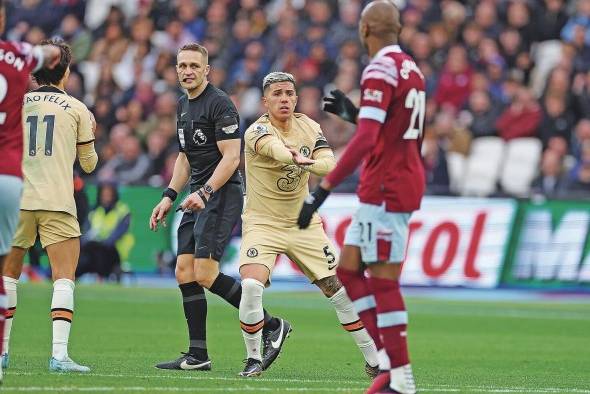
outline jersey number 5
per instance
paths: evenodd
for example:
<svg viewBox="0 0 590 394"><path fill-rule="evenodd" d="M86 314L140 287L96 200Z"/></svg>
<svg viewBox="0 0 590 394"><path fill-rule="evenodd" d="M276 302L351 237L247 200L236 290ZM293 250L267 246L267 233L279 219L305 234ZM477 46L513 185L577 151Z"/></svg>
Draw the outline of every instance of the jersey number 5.
<svg viewBox="0 0 590 394"><path fill-rule="evenodd" d="M36 156L37 146L37 139L38 119L38 115L31 115L27 117L26 121L29 127L29 146L28 148L29 156ZM43 117L43 121L46 125L45 142L45 147L44 151L46 156L52 156L53 135L55 122L55 115L46 115Z"/></svg>
<svg viewBox="0 0 590 394"><path fill-rule="evenodd" d="M409 127L403 135L403 139L418 139L422 135L424 122L426 100L424 91L419 91L414 88L412 88L406 96L405 104L405 108L412 109Z"/></svg>

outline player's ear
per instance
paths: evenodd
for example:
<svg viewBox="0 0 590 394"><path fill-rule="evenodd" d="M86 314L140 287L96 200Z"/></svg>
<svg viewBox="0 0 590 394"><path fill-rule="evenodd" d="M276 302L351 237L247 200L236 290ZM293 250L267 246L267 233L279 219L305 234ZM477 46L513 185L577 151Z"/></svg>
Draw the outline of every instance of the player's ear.
<svg viewBox="0 0 590 394"><path fill-rule="evenodd" d="M262 99L263 104L266 109L268 109L268 104L266 96L263 96Z"/></svg>
<svg viewBox="0 0 590 394"><path fill-rule="evenodd" d="M6 19L5 6L3 5L1 6L0 7L0 34L3 34L5 29L5 17Z"/></svg>
<svg viewBox="0 0 590 394"><path fill-rule="evenodd" d="M210 65L206 65L205 70L205 76L208 76L210 71Z"/></svg>
<svg viewBox="0 0 590 394"><path fill-rule="evenodd" d="M359 33L361 40L363 40L367 38L369 34L369 26L366 22L362 21L361 21L359 25Z"/></svg>

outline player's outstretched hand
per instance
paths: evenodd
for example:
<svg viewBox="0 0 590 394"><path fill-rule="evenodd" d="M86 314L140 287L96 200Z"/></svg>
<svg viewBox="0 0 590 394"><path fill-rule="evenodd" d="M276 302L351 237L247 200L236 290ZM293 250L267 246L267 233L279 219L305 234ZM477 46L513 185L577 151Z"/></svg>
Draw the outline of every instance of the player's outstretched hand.
<svg viewBox="0 0 590 394"><path fill-rule="evenodd" d="M307 196L301 209L299 215L297 222L300 229L304 229L308 227L315 211L320 207L329 195L330 191L318 186L314 191Z"/></svg>
<svg viewBox="0 0 590 394"><path fill-rule="evenodd" d="M327 96L323 97L324 102L323 109L324 111L332 113L347 121L351 123L356 124L358 114L359 110L345 94L337 89L330 92L333 97Z"/></svg>
<svg viewBox="0 0 590 394"><path fill-rule="evenodd" d="M172 206L172 201L167 197L163 197L161 201L156 206L153 210L151 215L150 220L149 226L152 231L157 231L158 224L161 223L165 228L166 224L166 216L170 210Z"/></svg>
<svg viewBox="0 0 590 394"><path fill-rule="evenodd" d="M292 155L294 163L298 165L303 166L311 165L315 163L315 160L308 158L302 154L297 150L289 147L288 149Z"/></svg>

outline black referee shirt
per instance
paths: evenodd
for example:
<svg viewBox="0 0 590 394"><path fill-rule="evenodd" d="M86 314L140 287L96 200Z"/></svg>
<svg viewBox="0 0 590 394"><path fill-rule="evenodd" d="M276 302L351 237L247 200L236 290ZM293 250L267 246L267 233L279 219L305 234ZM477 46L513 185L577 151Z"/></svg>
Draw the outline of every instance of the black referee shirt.
<svg viewBox="0 0 590 394"><path fill-rule="evenodd" d="M191 172L191 191L204 184L212 175L217 165L222 160L222 155L217 146L217 141L241 138L239 130L239 115L233 103L225 92L215 87L209 83L205 89L197 98L189 99L185 94L179 99L177 109L177 138L180 151L185 153L189 161ZM239 173L237 169L227 182L240 182Z"/></svg>

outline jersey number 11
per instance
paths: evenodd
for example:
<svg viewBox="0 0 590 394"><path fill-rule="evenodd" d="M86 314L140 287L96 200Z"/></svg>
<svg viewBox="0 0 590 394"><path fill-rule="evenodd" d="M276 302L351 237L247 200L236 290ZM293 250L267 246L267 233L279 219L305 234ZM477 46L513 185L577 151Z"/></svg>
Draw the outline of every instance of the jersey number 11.
<svg viewBox="0 0 590 394"><path fill-rule="evenodd" d="M26 121L29 127L29 146L28 148L29 156L36 156L37 146L37 139L38 119L38 115L31 115L26 118ZM46 156L52 156L53 136L55 121L55 115L51 115L46 115L43 117L43 121L46 125L45 142L45 147L44 151Z"/></svg>

